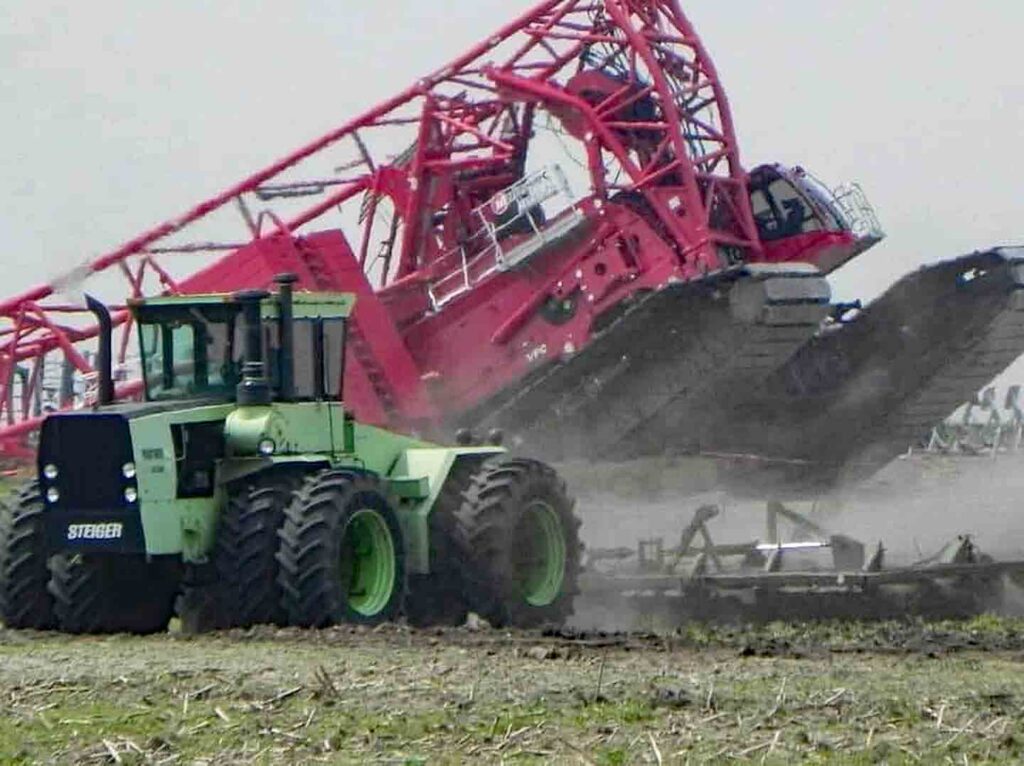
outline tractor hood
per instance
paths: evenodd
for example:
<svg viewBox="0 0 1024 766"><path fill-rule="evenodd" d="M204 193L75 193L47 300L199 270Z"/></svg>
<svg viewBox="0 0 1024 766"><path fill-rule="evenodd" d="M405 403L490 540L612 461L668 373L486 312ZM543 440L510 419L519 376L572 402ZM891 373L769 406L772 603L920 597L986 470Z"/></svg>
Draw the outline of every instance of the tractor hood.
<svg viewBox="0 0 1024 766"><path fill-rule="evenodd" d="M174 411L189 410L224 403L222 399L205 399L177 400L138 402L125 402L108 405L97 408L90 413L83 414L105 415L109 414L120 416L127 420L133 420L151 415ZM49 417L58 418L78 413L58 413Z"/></svg>

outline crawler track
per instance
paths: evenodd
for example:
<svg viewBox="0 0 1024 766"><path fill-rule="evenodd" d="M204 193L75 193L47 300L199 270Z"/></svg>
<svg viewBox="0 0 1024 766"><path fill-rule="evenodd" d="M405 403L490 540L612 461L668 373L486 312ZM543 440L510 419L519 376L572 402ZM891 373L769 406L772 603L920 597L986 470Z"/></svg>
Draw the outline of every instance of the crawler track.
<svg viewBox="0 0 1024 766"><path fill-rule="evenodd" d="M933 427L1024 354L1024 250L1004 248L963 256L923 268L904 277L853 320L820 332L745 401L723 399L708 419L703 444L720 453L761 455L770 459L758 470L750 469L746 477L737 472L734 480L790 488L812 488L867 477L912 446L926 441Z"/></svg>

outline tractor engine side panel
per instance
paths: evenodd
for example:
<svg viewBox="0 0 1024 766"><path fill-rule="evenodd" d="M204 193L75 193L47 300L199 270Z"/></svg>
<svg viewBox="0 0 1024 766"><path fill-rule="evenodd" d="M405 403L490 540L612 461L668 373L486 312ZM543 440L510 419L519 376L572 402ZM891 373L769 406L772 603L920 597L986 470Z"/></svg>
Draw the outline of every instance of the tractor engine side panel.
<svg viewBox="0 0 1024 766"><path fill-rule="evenodd" d="M233 405L217 405L177 411L157 413L130 419L131 437L138 478L139 502L147 555L181 554L186 561L202 560L212 548L217 511L222 501L222 488L217 486L215 466L223 453L223 422Z"/></svg>

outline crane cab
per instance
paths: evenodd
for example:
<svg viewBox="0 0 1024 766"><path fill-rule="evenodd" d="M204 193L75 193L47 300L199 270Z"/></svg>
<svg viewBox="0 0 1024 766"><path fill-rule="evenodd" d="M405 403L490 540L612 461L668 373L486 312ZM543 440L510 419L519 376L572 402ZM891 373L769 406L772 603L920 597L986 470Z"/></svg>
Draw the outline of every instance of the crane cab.
<svg viewBox="0 0 1024 766"><path fill-rule="evenodd" d="M750 173L749 188L752 212L764 253L763 260L770 263L802 262L815 264L823 273L829 273L882 240L885 236L873 208L858 185L850 184L831 189L801 167L790 168L779 164L759 166Z"/></svg>

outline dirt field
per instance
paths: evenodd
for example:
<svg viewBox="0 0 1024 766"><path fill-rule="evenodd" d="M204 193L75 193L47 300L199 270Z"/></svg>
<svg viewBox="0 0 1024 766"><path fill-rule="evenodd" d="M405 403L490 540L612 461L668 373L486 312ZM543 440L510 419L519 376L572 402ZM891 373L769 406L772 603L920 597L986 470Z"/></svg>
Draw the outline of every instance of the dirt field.
<svg viewBox="0 0 1024 766"><path fill-rule="evenodd" d="M590 764L738 762L763 763L946 763L1021 762L1024 754L1024 619L984 616L966 623L775 624L737 629L690 626L661 636L513 633L482 628L419 632L399 626L307 632L264 628L195 638L180 636L84 638L0 631L0 763L457 763L548 762ZM961 532L974 532L981 546L1004 558L1024 555L1024 529L1018 503L1024 480L1019 460L982 461L918 458L896 463L868 484L820 504L817 519L869 541L883 536L893 553L926 550ZM588 545L624 545L641 535L664 534L670 541L699 502L718 501L725 506L723 540L759 532L761 506L715 493L704 467L654 466L660 480L652 485L647 468L630 478L587 483L580 500Z"/></svg>
<svg viewBox="0 0 1024 766"><path fill-rule="evenodd" d="M1024 622L985 617L971 623L796 626L778 624L755 630L710 632L695 627L672 637L551 636L462 629L438 633L387 626L371 631L340 629L312 633L264 629L193 639L178 636L82 638L0 632L0 762L185 763L314 762L444 763L448 762L677 763L737 760L755 763L827 762L862 763L973 763L1024 758Z"/></svg>

